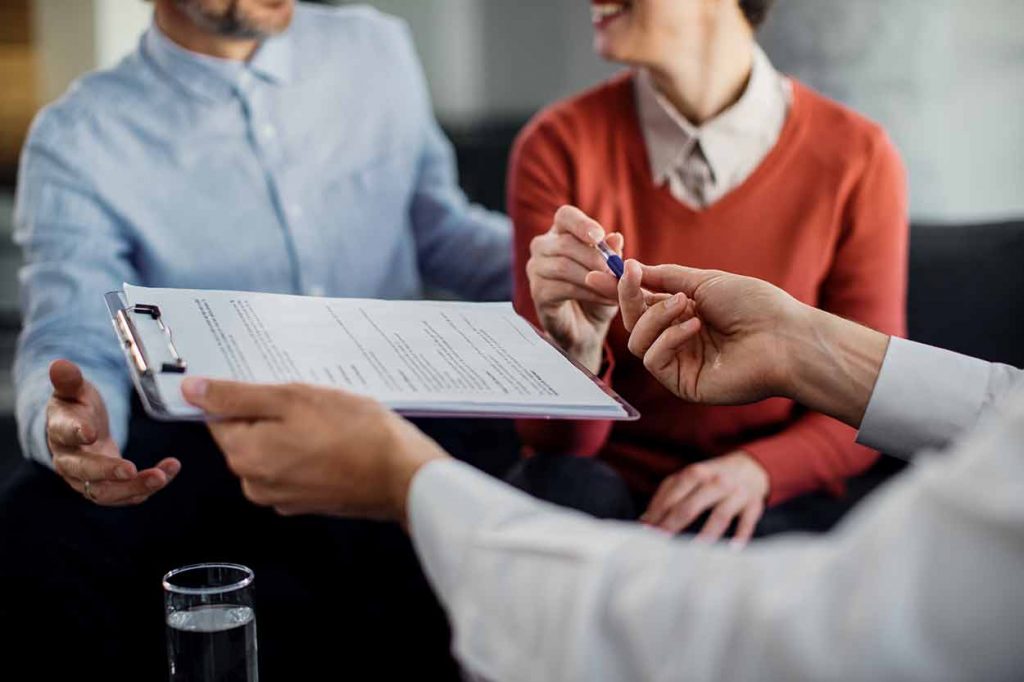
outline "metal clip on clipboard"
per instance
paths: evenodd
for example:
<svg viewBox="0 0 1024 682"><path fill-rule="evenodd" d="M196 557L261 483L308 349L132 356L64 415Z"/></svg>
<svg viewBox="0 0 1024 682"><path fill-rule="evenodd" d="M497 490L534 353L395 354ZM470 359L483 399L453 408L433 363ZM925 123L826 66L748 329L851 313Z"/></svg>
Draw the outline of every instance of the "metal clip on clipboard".
<svg viewBox="0 0 1024 682"><path fill-rule="evenodd" d="M187 363L179 354L174 344L171 329L164 324L158 305L139 304L129 307L123 307L115 311L115 326L127 351L131 356L137 370L143 375L147 375L153 371L148 362L142 339L129 315L131 313L149 315L159 326L161 333L166 336L168 348L173 361L161 363L160 371L164 373L185 373L187 369Z"/></svg>
<svg viewBox="0 0 1024 682"><path fill-rule="evenodd" d="M173 418L167 412L156 383L156 376L160 374L185 374L188 367L187 361L180 355L174 343L172 331L164 321L159 306L146 304L129 305L122 292L116 291L105 294L105 301L121 346L130 366L134 371L130 373L144 407L151 416L164 420ZM155 323L161 338L165 340L166 359L158 360L149 352L134 318L139 318Z"/></svg>

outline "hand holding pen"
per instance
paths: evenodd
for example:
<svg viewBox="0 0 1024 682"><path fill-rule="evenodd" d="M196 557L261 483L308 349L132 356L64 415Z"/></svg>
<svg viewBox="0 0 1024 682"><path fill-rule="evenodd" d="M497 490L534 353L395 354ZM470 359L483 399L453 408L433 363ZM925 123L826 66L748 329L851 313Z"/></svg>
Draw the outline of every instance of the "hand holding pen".
<svg viewBox="0 0 1024 682"><path fill-rule="evenodd" d="M593 371L597 371L601 365L603 344L611 321L618 312L617 295L607 296L586 285L586 276L593 270L622 273L623 236L617 233L606 234L600 225L574 206L564 206L556 212L553 225L547 232L534 238L530 245L530 258L526 265L531 294L540 324L570 355Z"/></svg>

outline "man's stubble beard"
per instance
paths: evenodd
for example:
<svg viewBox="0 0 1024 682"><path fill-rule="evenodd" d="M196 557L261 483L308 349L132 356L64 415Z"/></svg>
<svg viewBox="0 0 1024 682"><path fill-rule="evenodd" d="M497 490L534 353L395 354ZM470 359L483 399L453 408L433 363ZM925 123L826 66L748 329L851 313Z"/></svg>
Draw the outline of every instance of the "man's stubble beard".
<svg viewBox="0 0 1024 682"><path fill-rule="evenodd" d="M176 0L179 7L196 25L219 36L243 40L263 39L280 32L281 28L259 26L253 23L251 19L244 14L240 7L240 0L232 0L224 12L220 15L212 15L204 10L200 5L190 0Z"/></svg>

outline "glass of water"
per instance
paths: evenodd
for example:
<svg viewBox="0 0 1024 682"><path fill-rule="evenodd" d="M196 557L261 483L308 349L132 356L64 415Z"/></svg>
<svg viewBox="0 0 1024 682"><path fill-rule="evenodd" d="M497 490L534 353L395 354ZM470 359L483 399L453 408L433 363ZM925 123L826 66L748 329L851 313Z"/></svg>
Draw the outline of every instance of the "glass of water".
<svg viewBox="0 0 1024 682"><path fill-rule="evenodd" d="M254 572L245 566L226 563L205 563L180 568L167 573L163 579L169 669L171 682L258 682L256 623L253 605L253 590Z"/></svg>

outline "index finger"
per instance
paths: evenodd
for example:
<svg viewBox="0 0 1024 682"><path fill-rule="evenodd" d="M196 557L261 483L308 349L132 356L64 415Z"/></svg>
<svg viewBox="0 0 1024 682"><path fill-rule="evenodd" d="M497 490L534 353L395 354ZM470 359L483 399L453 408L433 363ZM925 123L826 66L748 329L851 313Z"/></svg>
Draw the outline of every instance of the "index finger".
<svg viewBox="0 0 1024 682"><path fill-rule="evenodd" d="M201 378L187 378L182 383L182 393L188 402L202 409L207 415L232 419L274 419L283 416L292 401L291 391L285 386L251 384Z"/></svg>
<svg viewBox="0 0 1024 682"><path fill-rule="evenodd" d="M574 206L564 205L555 212L553 229L557 232L571 234L588 246L594 246L605 237L605 232L601 225Z"/></svg>

